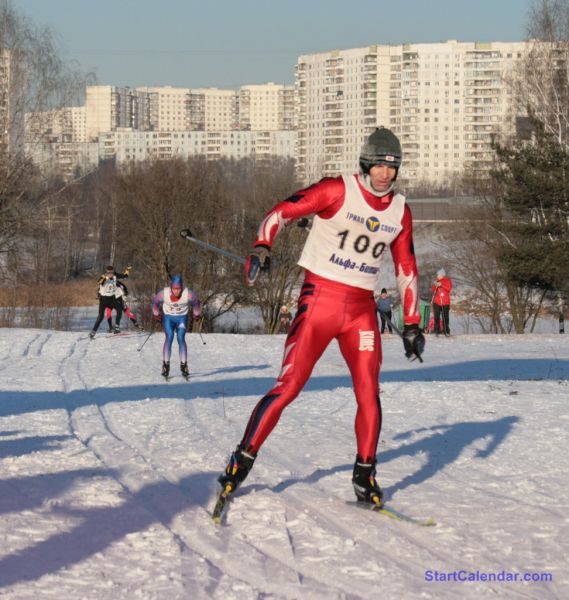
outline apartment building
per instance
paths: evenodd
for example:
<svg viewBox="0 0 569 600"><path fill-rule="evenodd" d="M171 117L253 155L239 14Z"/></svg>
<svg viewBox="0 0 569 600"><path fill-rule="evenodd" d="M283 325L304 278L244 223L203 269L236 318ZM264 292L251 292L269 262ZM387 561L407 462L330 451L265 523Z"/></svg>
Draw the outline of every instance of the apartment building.
<svg viewBox="0 0 569 600"><path fill-rule="evenodd" d="M86 111L84 106L78 107L65 107L49 111L30 113L26 113L26 142L32 143L33 140L47 142L86 142Z"/></svg>
<svg viewBox="0 0 569 600"><path fill-rule="evenodd" d="M244 86L239 90L227 90L215 88L194 89L165 86L155 87L124 88L113 86L87 86L85 108L85 134L87 142L96 140L99 133L128 128L141 131L225 131L248 130L258 131L291 130L295 126L294 87L268 83L268 84Z"/></svg>
<svg viewBox="0 0 569 600"><path fill-rule="evenodd" d="M149 109L150 129L158 131L184 131L190 129L190 115L189 111L190 101L190 88L176 88L169 86L160 86L158 87L140 87L136 90L148 95Z"/></svg>
<svg viewBox="0 0 569 600"><path fill-rule="evenodd" d="M11 63L10 59L11 55L8 50L2 49L0 52L0 152L5 152L9 147L10 115L10 99Z"/></svg>
<svg viewBox="0 0 569 600"><path fill-rule="evenodd" d="M296 141L294 127L294 87L270 84L245 86L240 90L174 88L169 86L131 88L111 86L87 86L85 106L27 115L28 133L28 151L38 163L67 177L76 171L76 167L93 167L93 147L97 148L102 161L114 157L119 164L133 160L141 160L152 156L164 159L174 156L202 155L209 159L218 157L239 158L250 156L263 160L270 155L292 158ZM240 98L246 99L246 128L240 118ZM41 147L31 143L31 138L43 140ZM188 131L204 135L187 136Z"/></svg>
<svg viewBox="0 0 569 600"><path fill-rule="evenodd" d="M252 85L243 85L239 90L239 129L243 130L262 131L287 130L294 129L295 121L294 86L287 86L270 82L266 84Z"/></svg>
<svg viewBox="0 0 569 600"><path fill-rule="evenodd" d="M17 51L1 48L0 53L0 152L11 151L21 143L24 135L25 117L23 109L25 105L23 75Z"/></svg>
<svg viewBox="0 0 569 600"><path fill-rule="evenodd" d="M302 56L298 58L295 74L295 86L297 98L298 140L296 156L299 177L306 182L326 176L357 171L359 153L363 140L376 126L383 125L392 129L401 139L404 153L404 168L401 176L412 185L421 182L444 184L468 170L487 169L491 158L490 143L494 135L506 135L514 130L513 101L507 79L526 50L526 42L506 43L499 42L485 43L449 41L441 43L381 45Z"/></svg>
<svg viewBox="0 0 569 600"><path fill-rule="evenodd" d="M216 88L205 88L203 89L192 89L190 95L189 109L190 115L190 129L197 131L226 131L238 129L238 93L234 90L224 90Z"/></svg>
<svg viewBox="0 0 569 600"><path fill-rule="evenodd" d="M105 86L87 86L86 91L85 109L86 113L86 137L89 142L96 141L100 131L110 131L119 128L130 128L140 130L150 130L152 125L150 118L150 98L148 92L131 89L127 87Z"/></svg>
<svg viewBox="0 0 569 600"><path fill-rule="evenodd" d="M296 144L296 131L209 131L147 132L121 129L113 131L101 132L99 138L99 155L102 160L115 159L118 165L153 158L165 160L179 157L200 156L210 160L225 158L234 159L253 157L257 160L266 160L274 156L285 158L293 158Z"/></svg>

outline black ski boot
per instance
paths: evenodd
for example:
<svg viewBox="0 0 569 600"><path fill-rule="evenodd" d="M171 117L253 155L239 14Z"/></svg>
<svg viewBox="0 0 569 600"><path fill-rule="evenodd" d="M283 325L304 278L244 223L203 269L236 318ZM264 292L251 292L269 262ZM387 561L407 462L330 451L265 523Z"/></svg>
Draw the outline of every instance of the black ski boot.
<svg viewBox="0 0 569 600"><path fill-rule="evenodd" d="M91 340L95 338L96 332L97 331L93 330L89 333L89 337Z"/></svg>
<svg viewBox="0 0 569 600"><path fill-rule="evenodd" d="M114 325L116 326L113 329L113 334L119 334L121 331L119 326L118 325Z"/></svg>
<svg viewBox="0 0 569 600"><path fill-rule="evenodd" d="M180 365L180 369L182 374L185 378L189 378L189 371L187 363L181 363Z"/></svg>
<svg viewBox="0 0 569 600"><path fill-rule="evenodd" d="M252 467L256 457L253 455L242 450L239 444L236 449L232 454L225 470L225 473L219 476L218 480L222 487L228 494L234 492L245 479Z"/></svg>
<svg viewBox="0 0 569 600"><path fill-rule="evenodd" d="M382 504L383 493L378 484L375 478L375 460L364 462L358 454L357 456L353 471L353 476L352 481L355 493L358 501L365 502L378 505Z"/></svg>
<svg viewBox="0 0 569 600"><path fill-rule="evenodd" d="M161 375L167 378L169 375L170 367L170 363L168 362L163 362Z"/></svg>

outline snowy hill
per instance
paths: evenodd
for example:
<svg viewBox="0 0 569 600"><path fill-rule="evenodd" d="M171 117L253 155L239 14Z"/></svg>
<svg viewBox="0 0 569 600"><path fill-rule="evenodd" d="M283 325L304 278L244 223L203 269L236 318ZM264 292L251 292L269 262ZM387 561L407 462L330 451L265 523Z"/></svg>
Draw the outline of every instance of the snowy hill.
<svg viewBox="0 0 569 600"><path fill-rule="evenodd" d="M0 341L0 597L10 599L46 598L123 599L256 599L569 598L569 537L568 448L569 336L461 336L428 340L424 364L406 362L398 337L385 338L381 384L384 421L378 457L378 475L389 504L411 515L436 518L437 527L425 528L394 521L345 503L354 499L350 481L355 449L353 426L355 407L349 375L336 345L330 346L302 395L287 410L260 453L252 473L229 506L224 525L217 527L209 520L219 473L241 436L250 411L278 374L284 338L280 336L204 335L189 335L191 382L185 382L174 367L171 382L160 379L162 336L155 334L139 353L144 336L85 339L86 334L3 328ZM535 581L501 581L515 576Z"/></svg>

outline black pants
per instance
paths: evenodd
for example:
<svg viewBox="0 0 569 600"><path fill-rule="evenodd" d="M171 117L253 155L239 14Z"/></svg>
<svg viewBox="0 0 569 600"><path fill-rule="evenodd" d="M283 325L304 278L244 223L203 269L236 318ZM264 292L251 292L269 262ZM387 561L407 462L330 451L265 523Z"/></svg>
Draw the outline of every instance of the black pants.
<svg viewBox="0 0 569 600"><path fill-rule="evenodd" d="M119 326L122 315L123 309L122 300L118 299L114 296L100 296L99 301L99 307L98 316L96 321L93 327L93 331L97 331L104 317L105 309L109 308L116 311L116 318L115 320L116 326Z"/></svg>
<svg viewBox="0 0 569 600"><path fill-rule="evenodd" d="M391 322L392 318L392 311L379 311L381 322L381 333L384 333L386 326L387 326L390 333L392 333L393 332L391 324L387 321L386 316Z"/></svg>
<svg viewBox="0 0 569 600"><path fill-rule="evenodd" d="M433 304L434 316L434 334L443 333L448 336L450 333L449 321L450 305L443 305ZM440 325L441 317L443 324L443 332L440 331Z"/></svg>

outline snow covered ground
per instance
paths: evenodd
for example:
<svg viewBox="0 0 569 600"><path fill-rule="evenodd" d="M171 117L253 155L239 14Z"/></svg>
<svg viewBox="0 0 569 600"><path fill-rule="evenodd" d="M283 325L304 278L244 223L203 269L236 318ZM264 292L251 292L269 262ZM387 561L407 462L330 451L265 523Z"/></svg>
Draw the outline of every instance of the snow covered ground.
<svg viewBox="0 0 569 600"><path fill-rule="evenodd" d="M167 383L159 377L162 339L157 333L137 352L144 336L100 337L90 343L84 333L2 328L0 338L0 597L8 599L55 598L90 599L344 599L569 598L569 516L568 459L569 335L497 336L462 336L428 339L424 364L406 362L398 337L385 338L381 384L384 421L377 470L389 504L417 517L435 517L438 526L428 528L397 522L347 504L353 497L350 480L355 451L353 424L355 408L349 375L335 344L328 349L302 395L289 407L262 450L252 472L229 507L225 524L218 527L210 521L217 477L241 435L251 408L272 383L280 364L284 336L189 335L191 383L177 376ZM518 575L535 581L501 581Z"/></svg>

